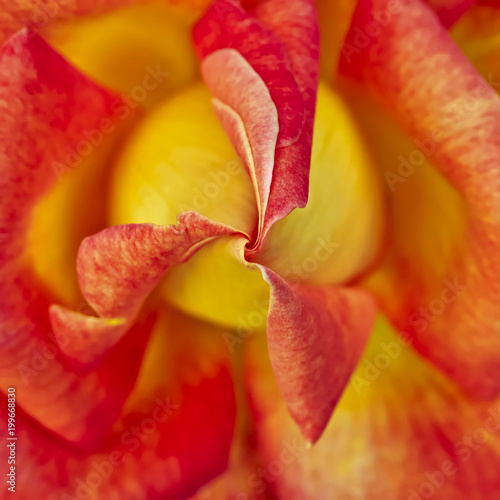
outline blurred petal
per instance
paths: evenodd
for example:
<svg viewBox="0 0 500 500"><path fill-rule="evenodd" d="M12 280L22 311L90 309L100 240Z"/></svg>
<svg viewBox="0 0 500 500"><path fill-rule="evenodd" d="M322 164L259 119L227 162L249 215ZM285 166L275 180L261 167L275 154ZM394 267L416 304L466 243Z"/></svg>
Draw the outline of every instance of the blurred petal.
<svg viewBox="0 0 500 500"><path fill-rule="evenodd" d="M394 281L386 290L380 290L384 302L393 304L399 311L391 316L400 329L412 331L417 348L465 388L480 397L495 397L500 391L500 346L498 302L500 298L500 270L498 258L500 235L500 208L498 196L500 189L498 136L500 132L500 99L469 63L427 7L418 2L403 2L397 12L393 11L391 23L362 49L354 47L354 29L368 12L368 3L360 2L353 23L353 30L348 38L341 67L344 73L358 78L375 91L383 103L418 143L415 153L424 158L426 151L438 170L455 190L467 208L453 216L459 218L457 237L450 246L456 245L449 261L430 280L434 267L432 256L427 262L398 259L392 270ZM419 225L418 234L422 243L439 246L439 240L426 239L425 227ZM375 5L377 11L389 8L385 1L377 1ZM403 283L405 293L396 283Z"/></svg>
<svg viewBox="0 0 500 500"><path fill-rule="evenodd" d="M287 412L284 401L280 398L263 343L253 342L247 354L247 381L257 426L258 444L266 463L261 480L282 499L349 500L360 498L374 500L419 500L430 497L459 500L478 500L500 498L500 484L497 472L500 455L500 402L480 403L464 395L452 382L423 360L397 336L383 319L379 319L369 345L323 436L313 448L308 449Z"/></svg>
<svg viewBox="0 0 500 500"><path fill-rule="evenodd" d="M227 351L220 333L214 328L162 308L163 312L155 322L154 331L147 349L139 377L123 411L105 442L86 452L78 452L39 429L18 408L17 493L21 500L36 498L51 500L92 497L96 500L183 499L226 469L234 427L235 404Z"/></svg>
<svg viewBox="0 0 500 500"><path fill-rule="evenodd" d="M114 123L113 104L122 104L120 99L86 79L69 65L36 35L21 31L10 44L3 46L0 52L0 103L2 107L0 133L0 151L3 169L0 183L1 233L4 238L0 250L2 300L0 311L2 333L0 347L2 362L0 376L2 387L19 386L18 404L32 417L47 428L68 439L87 445L106 432L111 421L115 419L132 386L147 336L147 327L139 339L133 331L97 371L85 377L80 377L65 365L53 340L49 335L48 306L53 299L33 274L27 252L27 236L33 210L39 200L57 180L54 170L56 162L65 162L66 147L75 148L82 139L82 131L97 129L104 118ZM116 370L116 363L128 358L128 368L125 374Z"/></svg>
<svg viewBox="0 0 500 500"><path fill-rule="evenodd" d="M11 35L24 26L36 31L62 19L69 19L86 16L96 16L132 5L153 3L155 0L86 0L82 2L78 0L39 0L35 2L20 0L0 0L0 10L2 14L0 18L0 44ZM193 15L199 15L208 4L210 0L172 0L171 3L180 6L180 10L193 13Z"/></svg>
<svg viewBox="0 0 500 500"><path fill-rule="evenodd" d="M459 20L476 2L476 0L425 0L428 4L436 13L439 19L445 28L449 28Z"/></svg>
<svg viewBox="0 0 500 500"><path fill-rule="evenodd" d="M186 260L202 246L214 238L234 233L232 228L211 221L193 212L187 212L180 215L177 226L157 226L149 224L114 226L85 239L82 243L78 255L77 268L83 296L99 317L85 316L57 306L52 306L50 310L52 325L56 336L65 335L66 329L78 331L78 338L62 350L70 357L84 363L96 362L126 333L139 311L143 302L160 281L169 268Z"/></svg>
<svg viewBox="0 0 500 500"><path fill-rule="evenodd" d="M463 52L492 87L498 93L500 85L500 66L498 62L500 51L500 11L498 4L497 7L476 6L468 11L453 28L451 34Z"/></svg>

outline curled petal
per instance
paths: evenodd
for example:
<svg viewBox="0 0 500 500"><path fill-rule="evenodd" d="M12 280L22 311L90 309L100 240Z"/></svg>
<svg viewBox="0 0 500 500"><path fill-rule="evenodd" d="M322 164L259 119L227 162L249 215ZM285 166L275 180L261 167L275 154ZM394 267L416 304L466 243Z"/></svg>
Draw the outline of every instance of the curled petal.
<svg viewBox="0 0 500 500"><path fill-rule="evenodd" d="M221 122L243 160L253 182L261 219L263 218L268 201L274 163L274 154L279 127L276 108L263 81L243 57L235 49L222 49L207 56L202 62L202 71L206 82L214 95L219 97L214 98L214 107Z"/></svg>
<svg viewBox="0 0 500 500"><path fill-rule="evenodd" d="M375 304L369 294L360 290L326 286L290 285L269 269L261 267L262 274L271 287L271 297L267 327L267 334L269 355L278 386L292 417L309 443L315 443L326 426L362 353L370 332L375 314Z"/></svg>
<svg viewBox="0 0 500 500"><path fill-rule="evenodd" d="M95 362L124 335L134 320L141 307L143 302L171 266L185 261L202 246L216 237L235 233L229 226L213 222L194 212L185 212L180 215L177 226L158 226L151 224L133 224L111 227L85 239L82 243L78 255L77 266L80 284L84 297L100 317L86 317L54 305L51 309L52 327L57 331L82 327L81 336L76 343L68 346L68 354L81 362ZM84 350L84 341L88 347Z"/></svg>
<svg viewBox="0 0 500 500"><path fill-rule="evenodd" d="M229 48L239 52L267 87L278 114L278 128L273 170L266 155L262 165L255 164L256 182L262 206L258 246L271 225L291 212L294 208L305 206L307 199L313 123L319 70L319 40L316 11L313 3L308 0L299 0L292 2L271 1L248 5L248 12L237 1L217 0L195 27L194 38L200 58L204 59L214 52ZM249 142L247 149L258 150L261 142L270 145L268 138L255 134L255 112L248 116L248 104L237 128L236 116L230 117L229 109L219 107L219 112L223 111L226 128L231 127L233 137L237 137L237 149L241 150L241 138L244 126ZM205 73L209 86L213 87L214 97L239 113L241 109L240 95L223 93L224 85L214 85L209 62L205 68ZM250 71L239 70L238 77L246 76L246 84L261 86ZM236 58L231 51L225 51L218 55L221 65L223 56L227 66Z"/></svg>
<svg viewBox="0 0 500 500"><path fill-rule="evenodd" d="M427 261L407 257L398 249L393 271L394 282L405 282L405 293L394 287L392 292L380 291L385 303L398 305L390 314L400 329L413 332L416 348L434 362L466 389L478 396L492 398L500 393L500 346L498 302L500 298L500 268L498 258L500 235L500 206L498 202L500 150L498 139L500 132L500 99L467 60L429 9L420 2L401 2L400 8L392 13L391 23L370 40L369 44L362 49L354 45L358 25L372 15L379 18L381 12L390 8L387 1L360 2L347 38L340 67L343 73L360 80L374 91L385 106L417 142L422 153L429 156L448 186L453 186L465 207L461 233L452 244L455 249L447 262L437 270L430 253ZM423 227L417 245L433 247L442 252L440 237L426 238ZM428 307L440 311L437 315L428 316ZM437 206L440 213L446 213L446 208Z"/></svg>

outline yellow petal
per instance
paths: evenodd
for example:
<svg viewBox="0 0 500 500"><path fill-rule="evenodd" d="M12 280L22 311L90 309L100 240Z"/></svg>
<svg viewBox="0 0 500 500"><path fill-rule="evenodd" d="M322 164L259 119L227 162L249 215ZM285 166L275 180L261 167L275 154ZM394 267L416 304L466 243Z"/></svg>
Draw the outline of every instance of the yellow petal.
<svg viewBox="0 0 500 500"><path fill-rule="evenodd" d="M258 217L257 207L251 181L213 111L208 90L201 84L197 84L170 99L145 119L124 149L116 167L112 185L111 224L136 223L175 224L178 213L187 210L194 210L213 220L227 224L248 234L255 233ZM244 267L237 259L233 248L234 237L214 242L201 250L187 262L169 271L161 290L164 297L178 308L200 318L212 321L226 327L240 328L246 332L249 315L252 323L251 327L265 328L269 298L269 288L260 275Z"/></svg>
<svg viewBox="0 0 500 500"><path fill-rule="evenodd" d="M211 104L209 91L201 84L196 84L178 94L153 111L139 126L125 146L117 162L111 188L110 218L112 224L138 223L174 224L181 211L194 210L213 220L227 224L237 229L250 233L256 224L257 210L251 182L230 142L219 123Z"/></svg>
<svg viewBox="0 0 500 500"><path fill-rule="evenodd" d="M135 106L151 107L175 90L181 88L198 77L198 64L192 48L190 22L170 6L164 5L147 5L114 11L100 16L62 21L49 26L42 31L44 37L77 67L100 83L126 94Z"/></svg>

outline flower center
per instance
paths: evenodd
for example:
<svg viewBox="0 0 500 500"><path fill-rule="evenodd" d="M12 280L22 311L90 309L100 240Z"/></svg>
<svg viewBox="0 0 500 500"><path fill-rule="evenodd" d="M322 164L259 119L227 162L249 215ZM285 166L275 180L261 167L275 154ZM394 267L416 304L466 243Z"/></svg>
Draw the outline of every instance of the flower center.
<svg viewBox="0 0 500 500"><path fill-rule="evenodd" d="M250 236L254 236L258 217L255 198L251 182L212 109L209 93L201 83L174 96L147 117L126 146L116 166L112 182L111 219L112 224L137 223L175 224L178 213L185 210L195 210L210 218L233 226ZM380 250L384 232L384 206L381 188L369 155L348 110L339 96L321 84L319 94L314 136L309 204L305 209L295 211L272 228L263 251L256 259L290 280L317 283L341 283L352 279L370 267ZM160 293L171 303L188 313L224 326L244 331L265 329L269 299L268 287L259 274L245 269L234 256L235 237L220 240L206 246L187 262L170 270L160 288Z"/></svg>

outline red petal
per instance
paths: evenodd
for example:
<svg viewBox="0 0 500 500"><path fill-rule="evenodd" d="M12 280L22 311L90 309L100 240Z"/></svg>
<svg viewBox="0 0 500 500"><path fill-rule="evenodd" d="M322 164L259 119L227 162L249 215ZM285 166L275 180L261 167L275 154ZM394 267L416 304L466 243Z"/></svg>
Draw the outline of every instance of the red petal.
<svg viewBox="0 0 500 500"><path fill-rule="evenodd" d="M16 422L17 452L17 485L16 492L20 499L68 500L72 498L85 498L91 491L94 500L124 499L183 499L226 469L234 429L235 404L228 352L221 331L166 309L163 305L146 353L141 374L123 412L104 442L88 451L76 450L33 424L18 405ZM119 371L128 371L128 358L124 358L114 366ZM6 430L5 403L0 411L2 428ZM0 456L6 462L5 439ZM24 389L17 387L17 399ZM93 425L102 425L98 419ZM58 412L55 404L51 411Z"/></svg>
<svg viewBox="0 0 500 500"><path fill-rule="evenodd" d="M369 295L361 290L326 286L290 285L269 269L261 267L264 277L271 287L271 301L267 325L267 334L269 354L278 386L292 416L307 440L312 444L320 437L348 381L358 362L370 332L375 314L375 304Z"/></svg>
<svg viewBox="0 0 500 500"><path fill-rule="evenodd" d="M278 220L282 219L297 207L304 207L307 203L313 130L317 91L319 80L319 23L314 0L267 0L259 3L256 9L256 14L263 23L279 37L285 46L290 60L292 72L302 94L304 102L304 126L297 141L291 147L276 150L275 165L263 235Z"/></svg>
<svg viewBox="0 0 500 500"><path fill-rule="evenodd" d="M388 8L388 1L378 0L374 2L359 2L347 43L356 50L344 54L341 68L345 74L356 76L377 93L385 105L418 143L432 146L432 160L436 167L461 196L467 205L466 235L445 271L431 278L421 262L400 263L396 279L410 287L410 293L395 292L390 299L401 306L393 318L402 330L413 332L416 347L464 387L482 397L494 397L500 393L500 316L498 305L500 294L500 211L498 201L500 178L498 167L500 163L500 99L466 59L429 9L419 2L401 2L401 8L392 14L390 23L361 50L353 45L359 24L375 7L375 17ZM429 322L422 318L422 308L427 308L437 301L450 290L456 298L451 307L444 307L443 312Z"/></svg>
<svg viewBox="0 0 500 500"><path fill-rule="evenodd" d="M255 166L256 178L261 204L261 239L273 222L282 218L298 206L305 206L307 198L313 122L319 70L319 40L316 11L312 2L308 0L285 2L274 0L260 3L251 13L247 12L236 2L225 0L217 0L196 26L194 32L194 38L200 57L205 58L215 51L225 48L232 48L240 53L263 81L277 110L279 129L274 161L274 169L270 192L268 188L272 169L266 154L264 164ZM240 94L225 92L227 85L214 85L214 72L209 69L204 72L215 97L239 113L241 108ZM229 109L224 109L226 127L232 131L233 141L237 123L239 129L237 147L241 152L242 128L235 115L229 119ZM260 134L247 133L251 150L257 151L263 142L267 151L271 141ZM247 116L241 116L241 122L247 132L256 125L257 119L248 104L245 109ZM246 71L247 86L256 84L251 72ZM233 57L231 52L224 51L218 58ZM273 111L266 105L268 118ZM238 79L246 74L239 70ZM225 64L229 66L232 62L227 58ZM269 198L266 207L263 202Z"/></svg>

